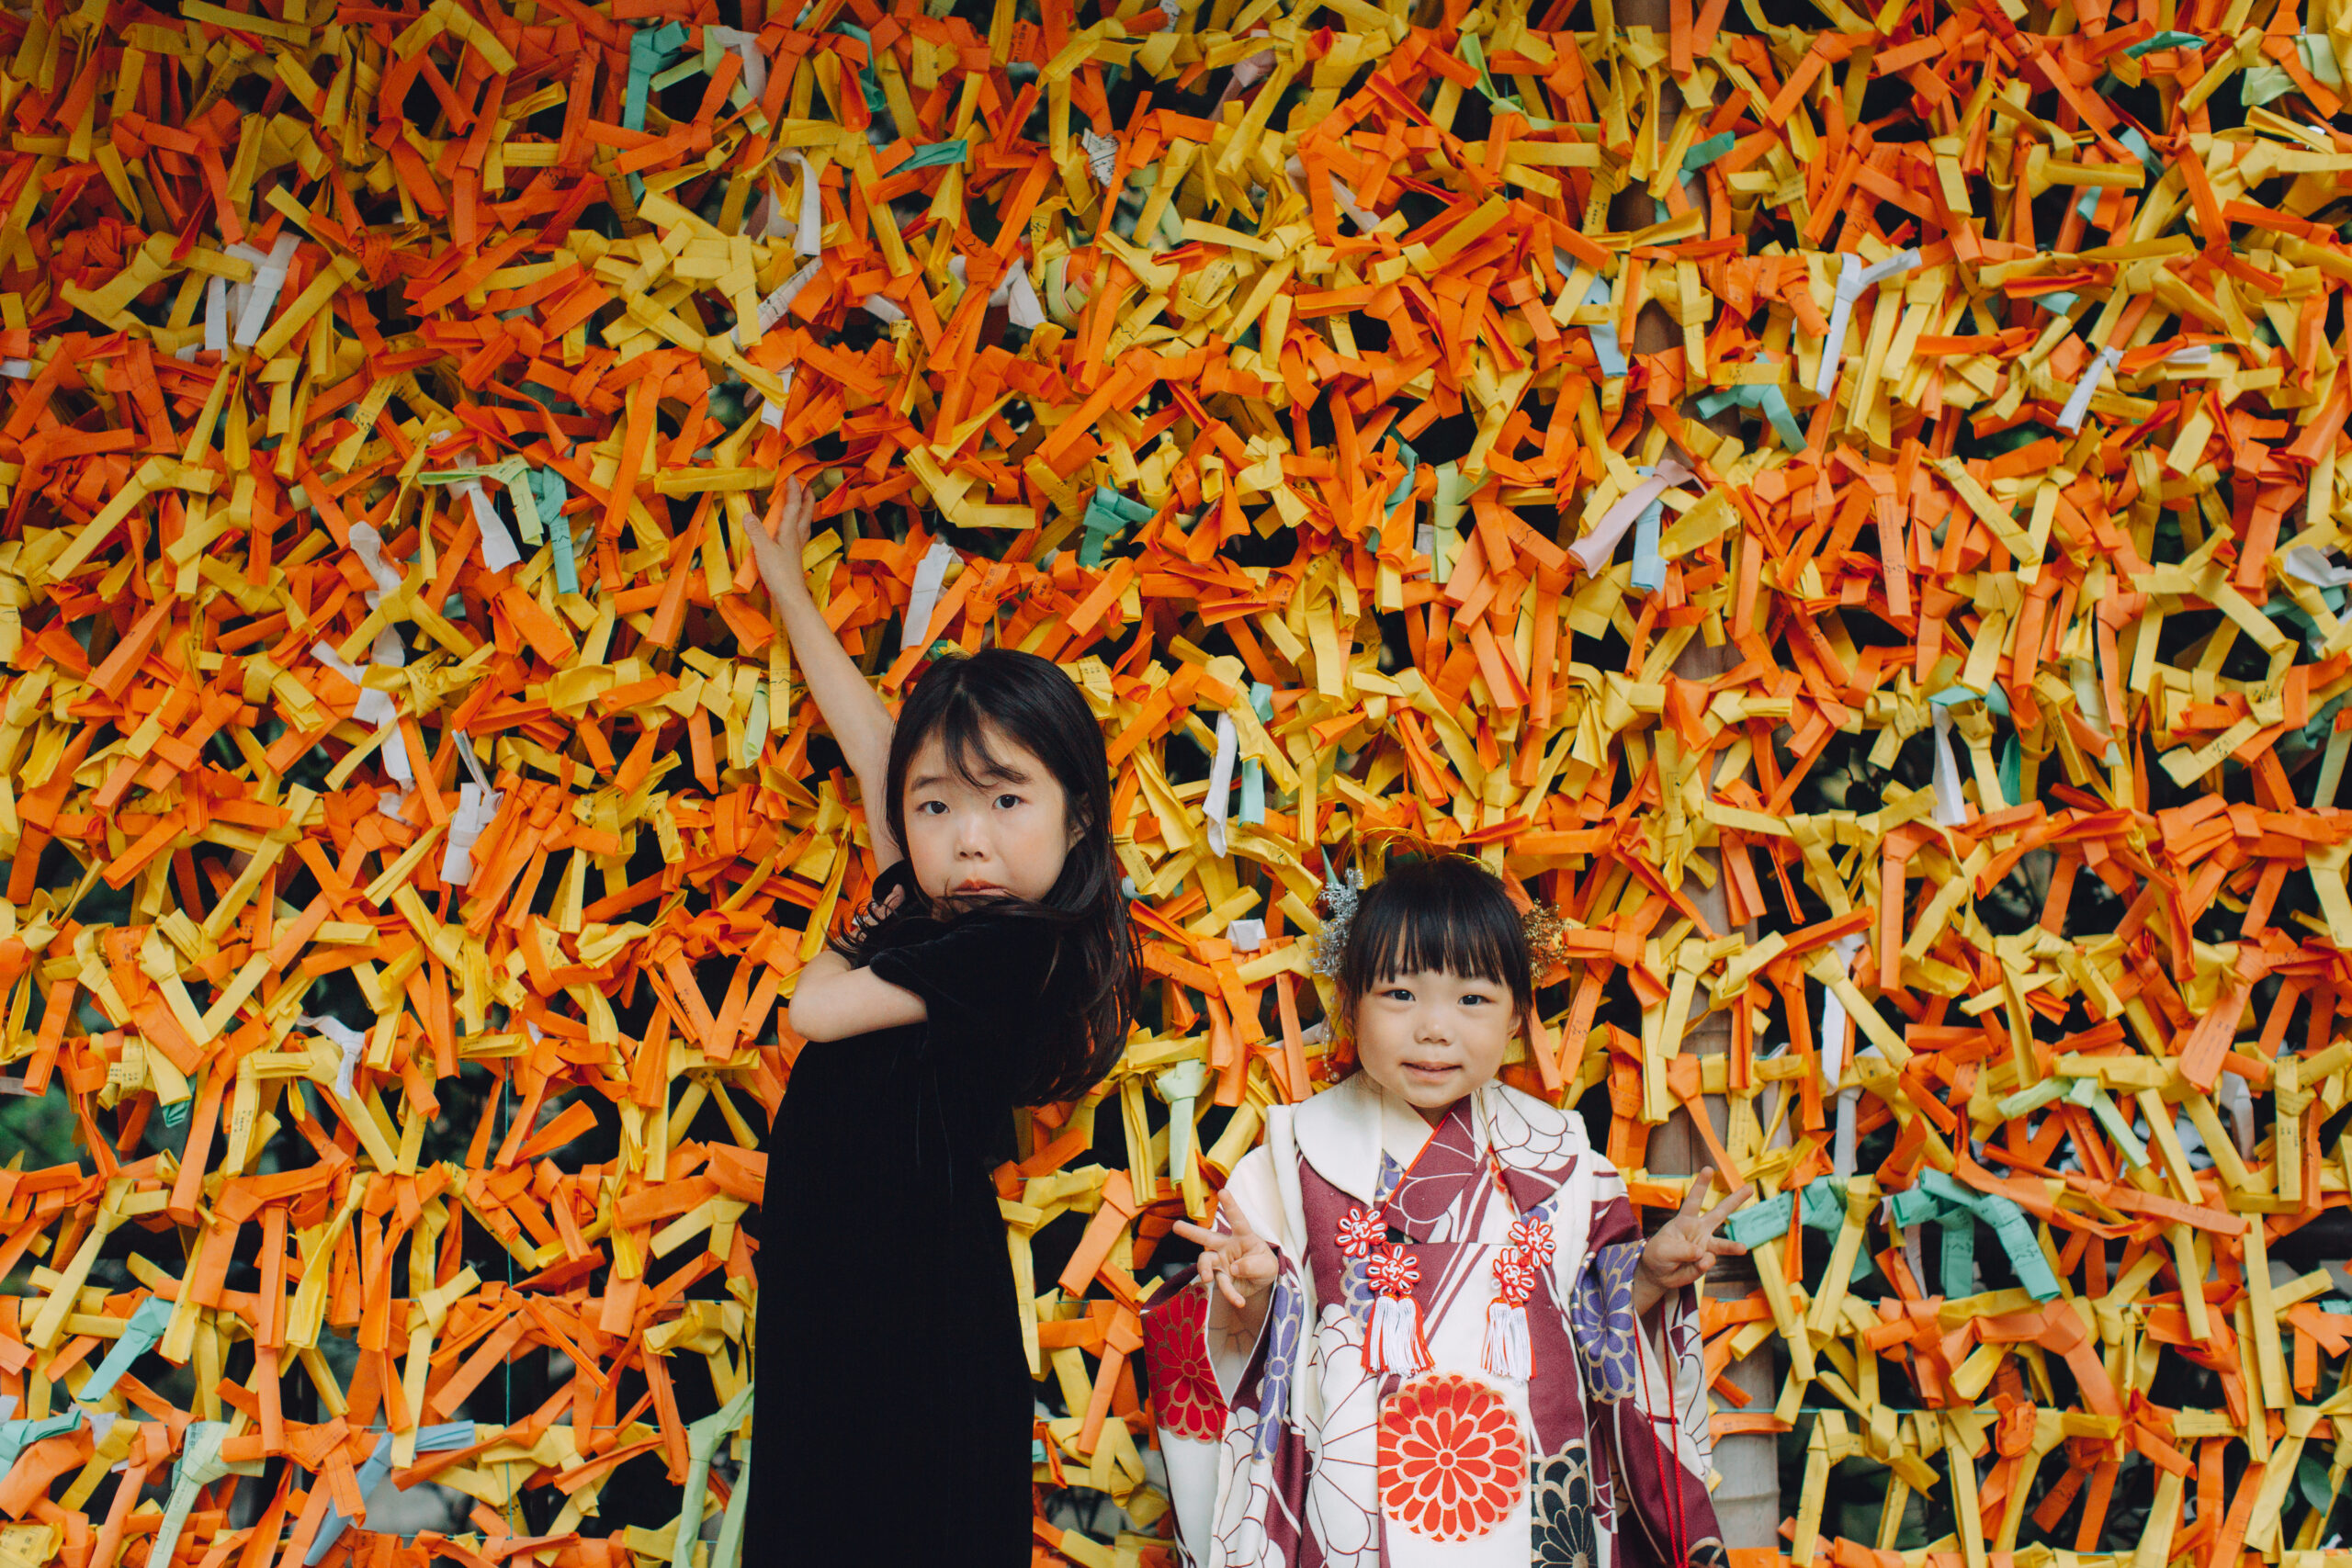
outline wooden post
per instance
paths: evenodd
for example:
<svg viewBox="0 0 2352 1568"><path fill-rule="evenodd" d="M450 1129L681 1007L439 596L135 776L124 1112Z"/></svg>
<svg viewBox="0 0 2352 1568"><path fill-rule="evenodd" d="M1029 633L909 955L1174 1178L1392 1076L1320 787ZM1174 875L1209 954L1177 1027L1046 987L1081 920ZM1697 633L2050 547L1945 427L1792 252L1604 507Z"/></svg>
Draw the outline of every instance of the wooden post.
<svg viewBox="0 0 2352 1568"><path fill-rule="evenodd" d="M1777 1440L1770 1434L1726 1436L1714 1442L1713 1461L1723 1479L1712 1495L1724 1543L1732 1548L1778 1548L1781 1514ZM1691 1175L1711 1163L1692 1129L1688 1108L1678 1107L1648 1140L1647 1169L1658 1175ZM1770 1341L1727 1369L1727 1380L1749 1396L1749 1411L1772 1409L1778 1392ZM1729 908L1718 851L1696 851L1713 873L1712 887L1687 881L1684 891L1717 933L1730 931ZM1637 313L1632 352L1656 355L1677 348L1682 339L1679 325L1654 300ZM1678 656L1673 671L1685 680L1710 681L1737 663L1731 642L1712 649L1695 637ZM1728 1054L1734 1026L1728 1011L1710 1011L1690 1021L1681 1049L1698 1055ZM1656 220L1652 198L1645 187L1630 184L1612 202L1611 223L1620 232L1647 226ZM1744 1259L1732 1259L1711 1274L1706 1289L1715 1298L1744 1298L1758 1287L1754 1266ZM1669 26L1668 0L1618 0L1617 14L1621 25L1665 33ZM1660 146L1666 145L1682 107L1680 93L1671 86L1661 95ZM1729 1122L1724 1099L1709 1096L1704 1102L1717 1142L1724 1142ZM1708 197L1702 180L1685 186L1693 204L1704 210ZM1736 415L1727 409L1714 423L1736 429ZM1758 934L1752 920L1744 930L1750 942Z"/></svg>

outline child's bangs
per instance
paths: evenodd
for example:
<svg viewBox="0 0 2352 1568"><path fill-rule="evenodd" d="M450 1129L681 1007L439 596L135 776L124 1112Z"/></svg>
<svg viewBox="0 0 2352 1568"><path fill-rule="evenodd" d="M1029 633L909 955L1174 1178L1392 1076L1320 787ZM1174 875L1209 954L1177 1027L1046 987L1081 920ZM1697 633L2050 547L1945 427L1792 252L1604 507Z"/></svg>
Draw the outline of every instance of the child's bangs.
<svg viewBox="0 0 2352 1568"><path fill-rule="evenodd" d="M1024 781L1025 776L1008 761L990 751L987 727L978 705L967 700L955 703L943 712L934 729L941 739L950 765L965 782L978 790L1001 783ZM918 737L917 750L929 737Z"/></svg>
<svg viewBox="0 0 2352 1568"><path fill-rule="evenodd" d="M1480 905L1466 908L1451 902L1416 909L1386 902L1372 910L1363 935L1366 982L1373 987L1397 976L1420 972L1444 972L1515 989L1512 956L1524 943L1522 931L1497 918L1497 911ZM1524 970L1523 956L1516 967Z"/></svg>

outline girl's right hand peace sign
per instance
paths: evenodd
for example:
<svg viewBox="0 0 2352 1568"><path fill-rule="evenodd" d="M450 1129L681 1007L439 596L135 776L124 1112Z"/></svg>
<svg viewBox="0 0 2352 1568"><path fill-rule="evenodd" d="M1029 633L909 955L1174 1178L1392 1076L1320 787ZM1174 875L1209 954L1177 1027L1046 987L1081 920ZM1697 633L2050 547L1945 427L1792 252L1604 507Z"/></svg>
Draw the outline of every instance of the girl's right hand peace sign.
<svg viewBox="0 0 2352 1568"><path fill-rule="evenodd" d="M1237 1205L1223 1212L1233 1226L1231 1233L1215 1232L1179 1220L1173 1227L1177 1234L1202 1246L1198 1268L1203 1280L1214 1283L1236 1309L1244 1309L1272 1286L1278 1273L1278 1258L1270 1245L1253 1231Z"/></svg>
<svg viewBox="0 0 2352 1568"><path fill-rule="evenodd" d="M1659 1300L1703 1278L1720 1257L1744 1254L1747 1248L1730 1238L1716 1235L1721 1224L1754 1191L1753 1182L1745 1182L1713 1207L1702 1212L1702 1201L1717 1173L1710 1169L1691 1179L1678 1213L1648 1239L1639 1258L1633 1290L1635 1315L1644 1317Z"/></svg>

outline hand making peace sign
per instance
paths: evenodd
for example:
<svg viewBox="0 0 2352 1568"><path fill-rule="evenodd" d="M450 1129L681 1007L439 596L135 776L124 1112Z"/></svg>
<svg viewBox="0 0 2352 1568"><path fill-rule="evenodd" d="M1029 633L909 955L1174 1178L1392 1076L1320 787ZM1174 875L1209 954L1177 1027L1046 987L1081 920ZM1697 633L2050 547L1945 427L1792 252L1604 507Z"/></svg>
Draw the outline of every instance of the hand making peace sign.
<svg viewBox="0 0 2352 1568"><path fill-rule="evenodd" d="M1679 1213L1649 1239L1642 1254L1633 1284L1634 1306L1637 1317L1644 1316L1664 1297L1702 1279L1719 1257L1745 1254L1747 1247L1715 1234L1723 1222L1753 1190L1753 1183L1744 1183L1712 1209L1700 1213L1713 1170L1693 1176Z"/></svg>
<svg viewBox="0 0 2352 1568"><path fill-rule="evenodd" d="M1180 1220L1173 1228L1179 1235L1202 1246L1198 1269L1202 1279L1219 1288L1235 1310L1245 1310L1272 1286L1278 1273L1277 1257L1268 1243L1252 1230L1237 1205L1221 1209L1234 1228L1229 1234L1211 1231Z"/></svg>

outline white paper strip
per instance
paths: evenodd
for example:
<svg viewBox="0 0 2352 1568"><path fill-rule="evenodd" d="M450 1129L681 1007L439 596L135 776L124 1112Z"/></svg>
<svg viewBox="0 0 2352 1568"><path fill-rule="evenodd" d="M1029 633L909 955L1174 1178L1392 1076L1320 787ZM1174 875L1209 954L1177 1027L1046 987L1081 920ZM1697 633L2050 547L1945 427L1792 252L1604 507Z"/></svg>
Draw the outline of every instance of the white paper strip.
<svg viewBox="0 0 2352 1568"><path fill-rule="evenodd" d="M763 424L772 429L781 430L785 416L784 404L767 400L763 396L761 401L760 417ZM778 374L784 389L788 394L797 365L786 365Z"/></svg>
<svg viewBox="0 0 2352 1568"><path fill-rule="evenodd" d="M259 265L234 335L234 344L240 347L251 347L263 333L285 283L290 264L300 241L300 232L289 231L280 232L268 256Z"/></svg>
<svg viewBox="0 0 2352 1568"><path fill-rule="evenodd" d="M1023 260L1016 255L1011 263L1005 281L1000 288L1012 325L1026 330L1034 330L1046 324L1046 314ZM999 303L997 296L992 293L990 304Z"/></svg>
<svg viewBox="0 0 2352 1568"><path fill-rule="evenodd" d="M1238 732L1229 713L1220 712L1216 728L1216 749L1204 807L1208 841L1214 852L1221 858L1227 854L1227 826L1230 790L1238 751Z"/></svg>
<svg viewBox="0 0 2352 1568"><path fill-rule="evenodd" d="M495 573L520 563L521 558L519 550L489 497L477 479L469 479L459 482L458 488L467 496L480 530L482 554L486 569Z"/></svg>
<svg viewBox="0 0 2352 1568"><path fill-rule="evenodd" d="M382 556L383 540L379 531L368 522L352 524L349 534L350 547L376 585L375 589L365 593L364 597L370 610L379 607L383 594L397 591L402 580L401 574L389 565Z"/></svg>
<svg viewBox="0 0 2352 1568"><path fill-rule="evenodd" d="M1833 395L1843 357L1845 339L1853 307L1865 292L1887 276L1919 266L1920 255L1917 250L1907 250L1879 263L1866 265L1855 253L1840 253L1841 270L1815 389L1823 398Z"/></svg>
<svg viewBox="0 0 2352 1568"><path fill-rule="evenodd" d="M900 653L924 645L947 568L960 558L959 553L944 539L934 539L917 567L903 623Z"/></svg>
<svg viewBox="0 0 2352 1568"><path fill-rule="evenodd" d="M722 47L733 51L742 62L741 82L751 99L756 102L763 97L768 76L767 59L757 42L757 34L736 28L707 24L703 29L706 38L715 38Z"/></svg>
<svg viewBox="0 0 2352 1568"><path fill-rule="evenodd" d="M821 254L823 224L820 187L816 169L805 155L796 151L788 154L800 168L801 181L794 248L797 254L813 257Z"/></svg>
<svg viewBox="0 0 2352 1568"><path fill-rule="evenodd" d="M225 294L225 312L223 323L223 346L227 342L227 335L242 317L252 294L253 282L227 284ZM239 243L223 247L223 254L253 264L257 268L268 260L268 254L248 244Z"/></svg>
<svg viewBox="0 0 2352 1568"><path fill-rule="evenodd" d="M2242 1156L2250 1162L2254 1157L2256 1133L2254 1111L2246 1081L2234 1072L2225 1071L2221 1075L2218 1089L2222 1105L2231 1117L2234 1140Z"/></svg>
<svg viewBox="0 0 2352 1568"><path fill-rule="evenodd" d="M1261 948L1265 941L1265 922L1260 919L1237 919L1228 922L1224 935L1236 951L1241 953L1253 953Z"/></svg>
<svg viewBox="0 0 2352 1568"><path fill-rule="evenodd" d="M338 1047L341 1056L334 1083L335 1093L340 1098L349 1098L355 1093L353 1077L367 1039L363 1032L331 1016L302 1013L298 1016L297 1026L325 1036Z"/></svg>
<svg viewBox="0 0 2352 1568"><path fill-rule="evenodd" d="M390 694L368 688L364 684L364 671L342 658L333 646L322 640L313 645L313 656L361 691L353 716L358 722L372 725L397 718L397 706Z"/></svg>
<svg viewBox="0 0 2352 1568"><path fill-rule="evenodd" d="M461 784L459 807L452 818L440 872L444 883L463 887L470 881L470 850L497 816L503 803L503 794L493 788L475 753L469 739L462 729L455 734L456 749L470 779Z"/></svg>
<svg viewBox="0 0 2352 1568"><path fill-rule="evenodd" d="M203 348L209 352L225 355L229 343L230 285L227 280L213 275L207 279ZM187 357L193 358L192 348L187 351Z"/></svg>
<svg viewBox="0 0 2352 1568"><path fill-rule="evenodd" d="M1825 987L1817 1050L1825 1087L1836 1087L1845 1069L1849 1019L1837 992ZM1840 972L1850 972L1852 959L1863 942L1860 933L1850 933L1837 940L1835 949Z"/></svg>
<svg viewBox="0 0 2352 1568"><path fill-rule="evenodd" d="M1950 740L1951 715L1943 705L1931 706L1934 749L1935 823L1940 827L1964 827L1967 815L1961 777Z"/></svg>
<svg viewBox="0 0 2352 1568"><path fill-rule="evenodd" d="M1107 188L1116 175L1119 144L1115 137L1099 133L1088 127L1081 131L1080 140L1092 176L1100 186Z"/></svg>
<svg viewBox="0 0 2352 1568"><path fill-rule="evenodd" d="M2120 362L2122 352L2111 346L2099 349L2091 363L2086 367L2058 417L2058 428L2070 434L2079 431L2087 413L2088 404L2102 382Z"/></svg>
<svg viewBox="0 0 2352 1568"><path fill-rule="evenodd" d="M2334 563L2322 549L2309 545L2299 545L2280 554L2281 568L2290 575L2311 585L2323 588L2342 587L2352 583L2352 569Z"/></svg>
<svg viewBox="0 0 2352 1568"><path fill-rule="evenodd" d="M1021 257L1012 257L1004 275L991 291L987 301L990 308L1007 308L1012 325L1032 331L1045 323L1045 313ZM958 255L949 259L949 272L958 284L968 286L966 256Z"/></svg>
<svg viewBox="0 0 2352 1568"><path fill-rule="evenodd" d="M782 319L797 294L812 280L823 264L820 256L804 265L763 299L758 308L758 322L762 334L772 330ZM743 345L740 325L731 332L739 347Z"/></svg>

